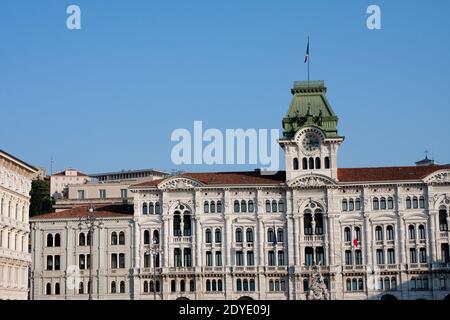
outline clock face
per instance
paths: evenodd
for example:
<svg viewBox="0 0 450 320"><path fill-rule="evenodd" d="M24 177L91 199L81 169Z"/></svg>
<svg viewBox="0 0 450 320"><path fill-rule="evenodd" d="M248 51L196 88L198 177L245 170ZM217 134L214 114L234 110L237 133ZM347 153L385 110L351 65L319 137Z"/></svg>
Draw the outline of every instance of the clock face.
<svg viewBox="0 0 450 320"><path fill-rule="evenodd" d="M307 133L303 139L302 144L303 148L308 151L314 151L318 149L320 145L320 141L319 137L315 134L311 133Z"/></svg>

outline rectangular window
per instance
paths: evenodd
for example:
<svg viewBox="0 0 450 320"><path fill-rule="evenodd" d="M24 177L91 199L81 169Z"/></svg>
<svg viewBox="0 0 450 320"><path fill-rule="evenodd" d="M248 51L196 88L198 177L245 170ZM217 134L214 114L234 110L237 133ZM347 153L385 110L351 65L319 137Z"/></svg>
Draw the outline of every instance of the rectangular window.
<svg viewBox="0 0 450 320"><path fill-rule="evenodd" d="M363 264L362 259L362 251L360 250L355 250L355 261L356 265L361 265Z"/></svg>
<svg viewBox="0 0 450 320"><path fill-rule="evenodd" d="M387 250L388 258L388 264L395 264L396 259L395 258L395 253L394 249L389 249Z"/></svg>
<svg viewBox="0 0 450 320"><path fill-rule="evenodd" d="M118 266L117 254L113 253L112 255L111 253L111 267L112 269L116 269Z"/></svg>
<svg viewBox="0 0 450 320"><path fill-rule="evenodd" d="M417 263L417 258L416 249L414 248L410 248L410 263Z"/></svg>
<svg viewBox="0 0 450 320"><path fill-rule="evenodd" d="M124 253L120 253L119 256L119 268L125 268L125 255Z"/></svg>
<svg viewBox="0 0 450 320"><path fill-rule="evenodd" d="M128 198L127 189L122 189L120 190L121 194L121 198L124 199Z"/></svg>
<svg viewBox="0 0 450 320"><path fill-rule="evenodd" d="M60 270L60 255L55 255L55 270Z"/></svg>
<svg viewBox="0 0 450 320"><path fill-rule="evenodd" d="M278 265L280 266L284 266L285 264L285 256L284 251L278 251Z"/></svg>
<svg viewBox="0 0 450 320"><path fill-rule="evenodd" d="M271 266L275 266L275 255L274 251L269 251L268 254L268 265Z"/></svg>
<svg viewBox="0 0 450 320"><path fill-rule="evenodd" d="M84 270L86 267L85 255L79 255L79 268L80 270Z"/></svg>
<svg viewBox="0 0 450 320"><path fill-rule="evenodd" d="M236 254L236 265L238 266L242 266L244 265L243 256L243 252L241 251L237 251Z"/></svg>
<svg viewBox="0 0 450 320"><path fill-rule="evenodd" d="M427 257L426 250L425 248L421 248L420 251L420 263L427 263Z"/></svg>
<svg viewBox="0 0 450 320"><path fill-rule="evenodd" d="M247 265L250 266L254 266L254 255L253 251L248 251L247 254Z"/></svg>
<svg viewBox="0 0 450 320"><path fill-rule="evenodd" d="M376 251L377 263L377 264L382 265L384 264L384 254L383 250L379 249Z"/></svg>
<svg viewBox="0 0 450 320"><path fill-rule="evenodd" d="M85 194L84 190L78 190L77 193L77 198L81 200L85 199Z"/></svg>
<svg viewBox="0 0 450 320"><path fill-rule="evenodd" d="M106 190L104 189L100 189L99 192L99 196L101 199L105 199L106 197Z"/></svg>

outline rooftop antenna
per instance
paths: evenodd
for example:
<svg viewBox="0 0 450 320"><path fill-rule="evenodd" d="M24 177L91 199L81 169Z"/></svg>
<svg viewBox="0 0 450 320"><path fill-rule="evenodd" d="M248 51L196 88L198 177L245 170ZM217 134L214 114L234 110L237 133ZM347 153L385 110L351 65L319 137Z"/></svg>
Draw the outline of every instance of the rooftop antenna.
<svg viewBox="0 0 450 320"><path fill-rule="evenodd" d="M53 173L53 157L51 157L50 162L50 175L54 174Z"/></svg>

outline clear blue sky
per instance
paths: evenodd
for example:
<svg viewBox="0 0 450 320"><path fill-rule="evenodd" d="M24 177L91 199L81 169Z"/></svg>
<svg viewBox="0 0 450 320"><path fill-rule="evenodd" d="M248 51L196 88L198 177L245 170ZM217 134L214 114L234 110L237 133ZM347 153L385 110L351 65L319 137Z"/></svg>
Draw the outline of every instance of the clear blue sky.
<svg viewBox="0 0 450 320"><path fill-rule="evenodd" d="M152 167L166 169L175 168L170 159L171 133L175 128L192 128L194 120L203 120L205 128L279 128L291 98L290 89L293 81L306 79L306 68L303 62L307 35L311 34L311 79L324 79L328 88L328 98L339 117L339 131L347 138L339 153L339 167L409 165L424 157L424 149L432 151L439 162L450 163L450 44L450 1L338 1L262 0L124 1L74 0L34 1L2 0L0 4L0 148L38 166L50 167L50 158L54 157L54 169L73 167L89 172ZM382 30L367 30L366 25L366 9L369 4L378 4L382 11ZM80 5L82 13L82 29L71 31L66 28L66 7L71 4ZM205 166L176 168L197 171L249 169L248 166Z"/></svg>

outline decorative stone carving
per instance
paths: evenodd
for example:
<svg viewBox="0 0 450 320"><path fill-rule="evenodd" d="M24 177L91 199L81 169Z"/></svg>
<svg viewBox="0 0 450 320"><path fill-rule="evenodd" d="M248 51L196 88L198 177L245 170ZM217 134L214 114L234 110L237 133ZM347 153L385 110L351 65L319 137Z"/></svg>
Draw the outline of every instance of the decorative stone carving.
<svg viewBox="0 0 450 320"><path fill-rule="evenodd" d="M162 182L162 183L158 185L158 189L166 189L170 190L181 189L192 189L200 187L202 187L202 184L192 179L182 178L174 178Z"/></svg>
<svg viewBox="0 0 450 320"><path fill-rule="evenodd" d="M323 176L313 175L308 175L310 176L305 176L299 177L287 182L287 183L289 187L298 188L321 187L334 185L337 183L331 179L327 177Z"/></svg>
<svg viewBox="0 0 450 320"><path fill-rule="evenodd" d="M329 293L323 278L319 271L318 272L318 268L315 264L313 267L312 273L309 277L308 286L309 288L307 294L307 300L329 300Z"/></svg>
<svg viewBox="0 0 450 320"><path fill-rule="evenodd" d="M428 177L424 180L427 183L450 183L450 171L440 171Z"/></svg>

